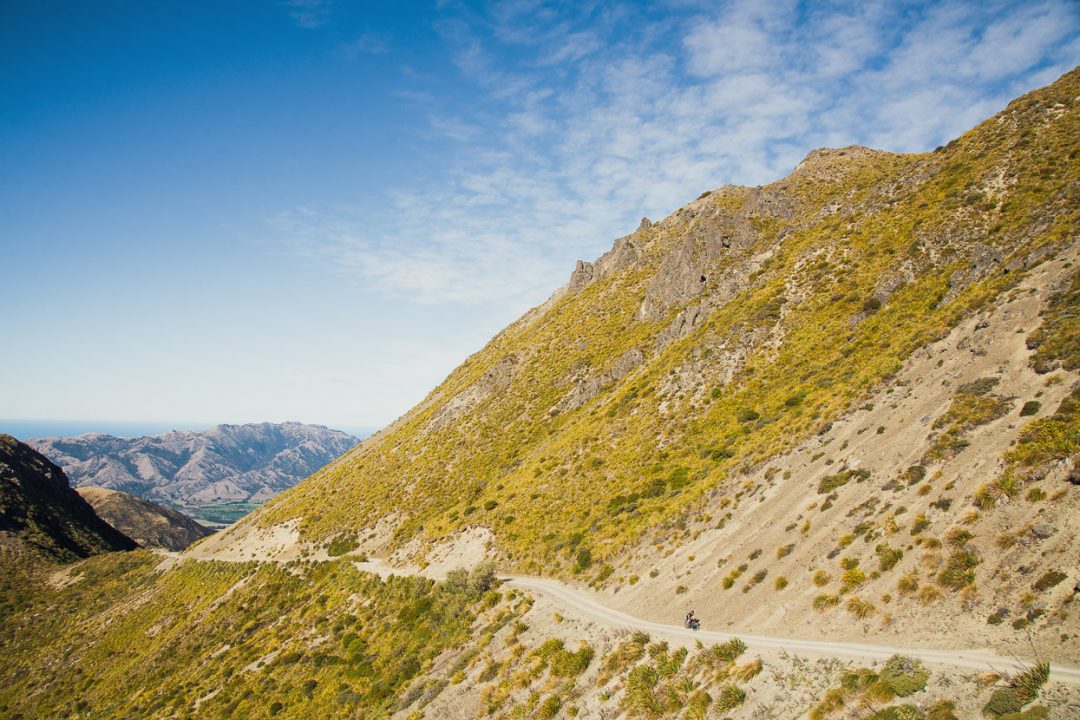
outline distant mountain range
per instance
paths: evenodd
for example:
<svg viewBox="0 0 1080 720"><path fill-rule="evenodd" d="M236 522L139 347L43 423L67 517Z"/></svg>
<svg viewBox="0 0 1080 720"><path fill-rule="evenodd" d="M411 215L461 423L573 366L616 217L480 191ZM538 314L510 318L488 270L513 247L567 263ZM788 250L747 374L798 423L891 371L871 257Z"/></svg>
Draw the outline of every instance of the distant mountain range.
<svg viewBox="0 0 1080 720"><path fill-rule="evenodd" d="M28 440L28 444L61 466L77 487L94 486L123 491L135 496L173 506L192 507L224 502L262 502L295 484L357 444L358 438L343 432L316 425L288 422L279 424L219 425L204 431L175 431L143 437L121 438L99 433Z"/></svg>
<svg viewBox="0 0 1080 720"><path fill-rule="evenodd" d="M0 434L0 547L15 546L53 561L68 562L103 552L135 549L136 543L101 519L90 505L73 489L61 468L27 445L6 434Z"/></svg>

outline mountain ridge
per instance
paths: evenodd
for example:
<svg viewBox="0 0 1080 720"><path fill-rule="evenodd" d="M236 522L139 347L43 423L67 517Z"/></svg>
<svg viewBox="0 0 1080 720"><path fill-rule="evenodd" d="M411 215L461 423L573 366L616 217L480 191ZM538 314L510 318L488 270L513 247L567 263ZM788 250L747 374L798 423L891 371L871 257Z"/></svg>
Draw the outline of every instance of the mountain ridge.
<svg viewBox="0 0 1080 720"><path fill-rule="evenodd" d="M216 502L261 502L295 483L353 446L358 440L348 434L322 426L289 422L233 425L222 424L203 431L176 430L149 436L121 438L103 433L88 433L71 438L55 437L28 440L30 444L59 463L78 486L98 486L123 491L142 498L179 507L203 505Z"/></svg>

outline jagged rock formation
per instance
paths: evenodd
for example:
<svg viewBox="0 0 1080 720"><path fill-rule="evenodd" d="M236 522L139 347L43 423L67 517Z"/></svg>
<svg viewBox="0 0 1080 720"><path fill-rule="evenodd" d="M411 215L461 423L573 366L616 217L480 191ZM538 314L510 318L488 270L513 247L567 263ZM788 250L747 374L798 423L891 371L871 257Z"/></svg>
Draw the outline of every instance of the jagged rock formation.
<svg viewBox="0 0 1080 720"><path fill-rule="evenodd" d="M172 551L182 551L197 540L213 534L213 530L201 525L193 519L175 510L120 491L91 486L77 489L78 494L92 506L97 514L115 528L145 547L157 547Z"/></svg>
<svg viewBox="0 0 1080 720"><path fill-rule="evenodd" d="M175 506L196 506L219 502L261 502L294 485L356 444L357 439L345 433L320 426L290 422L279 424L220 425L205 431L174 431L152 436L121 438L95 433L69 438L56 437L27 441L34 447L61 465L77 486L103 487Z"/></svg>
<svg viewBox="0 0 1080 720"><path fill-rule="evenodd" d="M6 544L14 543L50 560L68 562L99 553L134 549L137 544L100 518L89 504L74 490L61 469L31 447L6 434L0 434L0 536Z"/></svg>

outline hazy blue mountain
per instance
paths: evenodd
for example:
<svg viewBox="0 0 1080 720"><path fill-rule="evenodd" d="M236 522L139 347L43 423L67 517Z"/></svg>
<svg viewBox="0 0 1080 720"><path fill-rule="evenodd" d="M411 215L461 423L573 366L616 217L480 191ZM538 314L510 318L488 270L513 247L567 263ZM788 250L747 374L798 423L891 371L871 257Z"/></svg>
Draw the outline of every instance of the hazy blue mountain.
<svg viewBox="0 0 1080 720"><path fill-rule="evenodd" d="M61 466L77 487L95 486L118 490L146 499L175 506L197 506L223 502L261 502L294 485L355 445L359 439L346 433L317 425L289 422L236 425L219 425L204 431L174 431L142 437L122 438L100 433L90 433L74 437L55 437L27 440L29 444Z"/></svg>

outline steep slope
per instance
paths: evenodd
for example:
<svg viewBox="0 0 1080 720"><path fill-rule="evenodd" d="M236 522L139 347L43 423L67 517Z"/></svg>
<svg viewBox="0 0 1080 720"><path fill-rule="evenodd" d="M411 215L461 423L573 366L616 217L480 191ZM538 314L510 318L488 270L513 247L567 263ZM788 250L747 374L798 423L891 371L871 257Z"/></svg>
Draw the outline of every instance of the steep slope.
<svg viewBox="0 0 1080 720"><path fill-rule="evenodd" d="M392 718L870 718L1075 717L1078 688L1055 679L1052 668L1078 656L1072 590L1076 577L1078 412L1077 228L1079 73L1073 72L936 153L902 157L858 148L812 153L791 177L764 188L722 188L622 240L595 264L581 263L566 288L498 336L403 419L242 522L165 559L143 551L88 559L57 580L29 577L26 590L0 597L0 713L6 716ZM979 675L900 657L872 664L803 653L854 634L864 644L937 647L973 637L996 655L1050 660L1019 674L998 665ZM507 567L566 578L588 613L559 604L542 579L496 588L485 570L446 571L488 555ZM589 621L618 605L650 623L676 621L692 600L708 634L615 629ZM747 630L786 637L811 633L820 642L758 652L718 633ZM447 578L434 584L416 570Z"/></svg>
<svg viewBox="0 0 1080 720"><path fill-rule="evenodd" d="M92 507L75 492L61 469L32 448L8 435L0 434L0 532L5 544L28 548L38 555L53 561L68 562L99 553L137 548L135 542L118 531L96 515Z"/></svg>
<svg viewBox="0 0 1080 720"><path fill-rule="evenodd" d="M814 151L788 178L761 188L725 187L707 194L657 224L646 222L594 265L580 264L569 285L546 304L502 332L405 417L267 508L259 517L264 523L298 517L303 531L317 537L342 526L365 527L396 510L403 514L393 547L415 538L436 539L473 524L491 526L508 561L565 562L573 556L566 541L582 531L603 548L627 547L656 522L700 506L704 494L805 440L869 398L900 370L906 359L1004 295L1034 266L1065 251L1073 244L1077 209L1077 72L1073 71L1054 85L1011 104L1007 110L936 153L902 156L859 148ZM635 512L608 513L596 509L630 505ZM563 510L554 516L546 510L557 499Z"/></svg>
<svg viewBox="0 0 1080 720"><path fill-rule="evenodd" d="M314 544L350 533L364 551L422 564L464 532L491 537L490 553L506 568L574 577L676 616L681 600L729 608L725 581L745 600L729 618L768 631L812 616L806 632L915 632L938 641L959 607L972 619L967 634L982 630L990 613L1008 613L1009 622L990 626L1003 642L1033 631L1048 648L1057 642L1071 581L1046 592L1031 589L1043 575L1076 566L1076 492L1060 480L1076 462L1075 415L1063 410L1064 440L1030 471L1014 473L1005 451L1061 406L1077 381L1075 351L1075 314L1065 289L1076 282L1076 232L1080 193L1080 72L1073 71L932 154L898 155L861 148L814 151L785 179L760 188L722 187L657 223L645 222L594 264L580 263L567 286L492 340L401 420L265 508L234 533L215 539L223 549L255 527L288 524ZM1029 524L1054 526L1048 539L1019 532ZM1067 632L1067 656L1080 657L1080 648ZM811 582L818 569L831 580L819 588ZM1057 331L1033 334L1043 319ZM775 590L780 574L793 590Z"/></svg>
<svg viewBox="0 0 1080 720"><path fill-rule="evenodd" d="M157 547L173 551L183 550L195 541L213 534L213 530L201 525L191 518L170 508L144 500L120 491L96 487L77 488L78 494L89 503L97 514L115 528L145 547Z"/></svg>
<svg viewBox="0 0 1080 720"><path fill-rule="evenodd" d="M27 442L61 465L76 485L104 487L175 506L198 506L221 502L262 502L296 483L342 454L358 442L352 435L320 426L291 422L279 424L220 425L205 431L174 431L152 436L121 438L95 433L69 438L52 437Z"/></svg>

